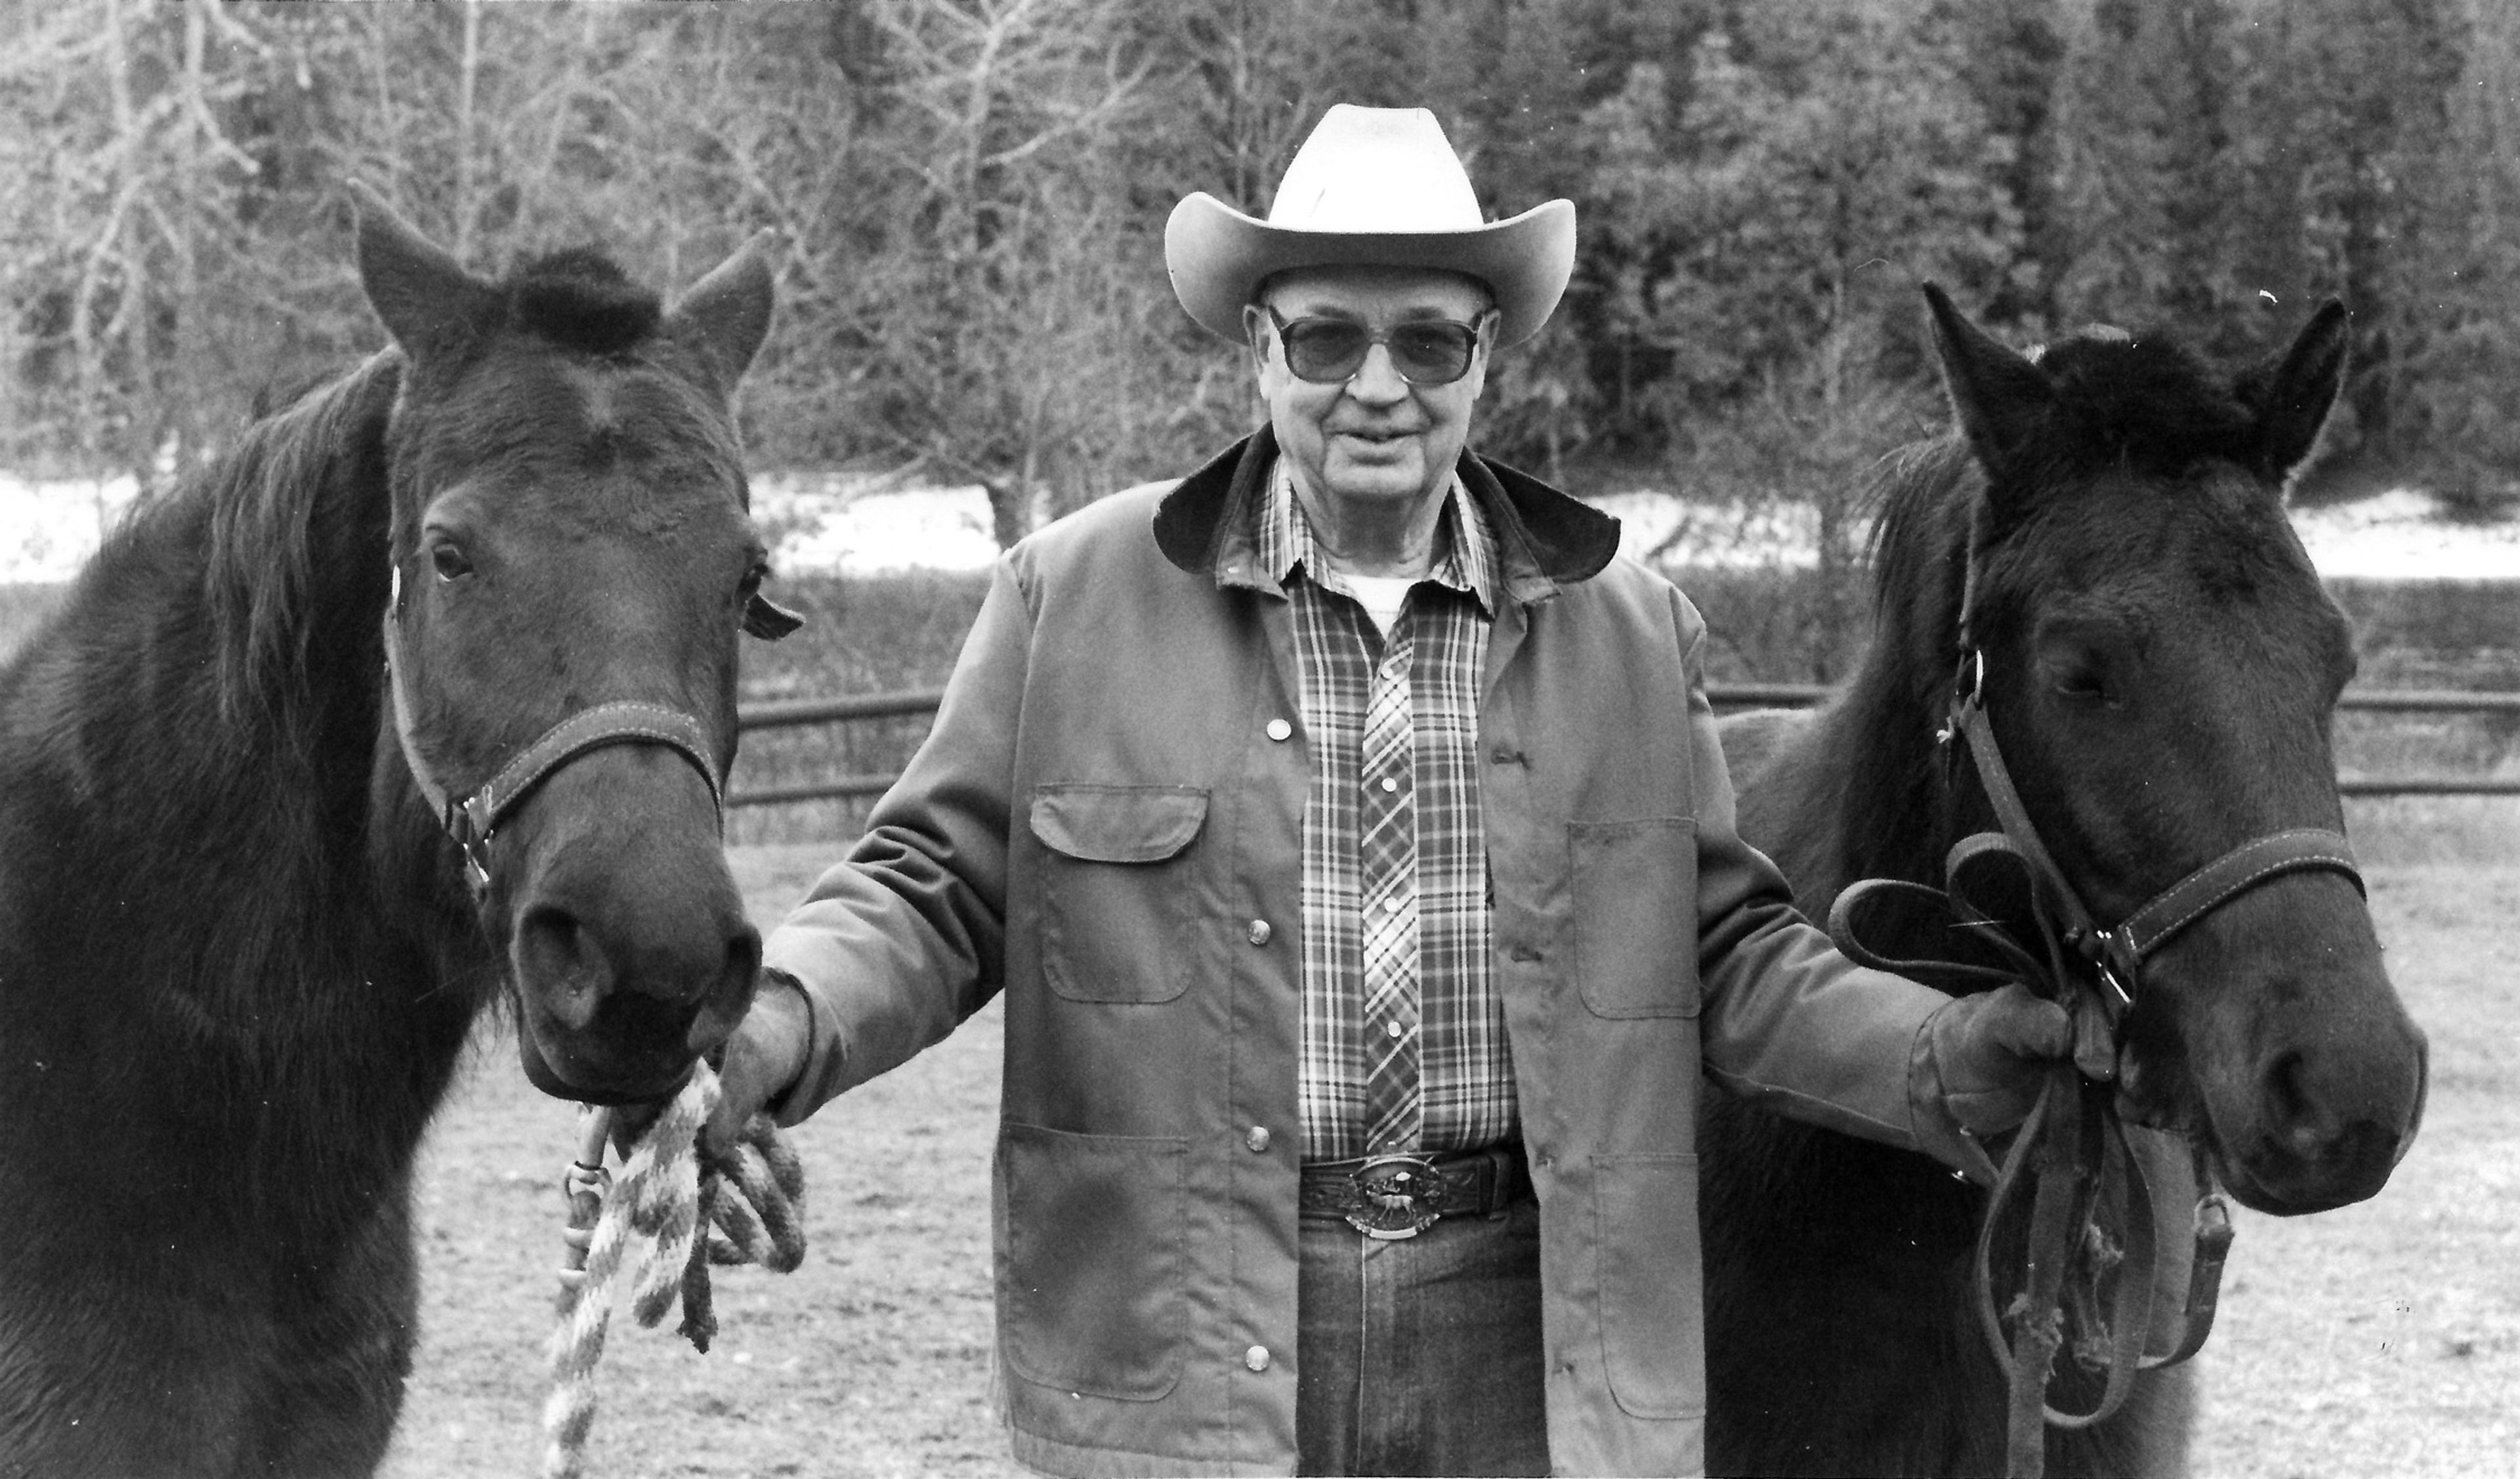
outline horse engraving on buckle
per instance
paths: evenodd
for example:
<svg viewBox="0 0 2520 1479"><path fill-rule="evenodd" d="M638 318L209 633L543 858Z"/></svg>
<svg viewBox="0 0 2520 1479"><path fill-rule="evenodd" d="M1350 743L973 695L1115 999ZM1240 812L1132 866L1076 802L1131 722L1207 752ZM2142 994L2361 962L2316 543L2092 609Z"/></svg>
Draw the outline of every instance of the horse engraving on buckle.
<svg viewBox="0 0 2520 1479"><path fill-rule="evenodd" d="M1343 1214L1350 1225L1370 1238L1388 1241L1412 1238L1440 1218L1447 1186L1431 1162L1417 1155L1397 1153L1372 1157L1349 1176L1359 1205Z"/></svg>

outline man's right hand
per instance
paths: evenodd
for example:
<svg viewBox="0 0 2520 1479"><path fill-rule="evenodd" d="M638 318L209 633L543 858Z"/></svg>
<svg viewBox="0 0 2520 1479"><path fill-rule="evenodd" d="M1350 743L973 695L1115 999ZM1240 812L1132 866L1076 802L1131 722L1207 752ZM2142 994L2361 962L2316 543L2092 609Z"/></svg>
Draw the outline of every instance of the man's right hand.
<svg viewBox="0 0 2520 1479"><path fill-rule="evenodd" d="M784 971L764 970L752 1005L727 1040L718 1073L721 1095L702 1135L711 1151L732 1155L752 1116L789 1089L804 1070L811 1043L811 1013L801 986Z"/></svg>

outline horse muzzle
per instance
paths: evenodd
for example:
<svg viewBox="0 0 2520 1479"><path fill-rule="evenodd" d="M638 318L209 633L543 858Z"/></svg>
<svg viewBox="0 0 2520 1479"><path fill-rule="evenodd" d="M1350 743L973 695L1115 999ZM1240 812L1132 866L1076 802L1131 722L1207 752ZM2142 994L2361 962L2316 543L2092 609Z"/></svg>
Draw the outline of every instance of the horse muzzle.
<svg viewBox="0 0 2520 1479"><path fill-rule="evenodd" d="M2263 1074L2258 1110L2240 1135L2222 1142L2221 1173L2231 1194L2256 1211L2284 1216L2314 1214L2364 1200L2379 1192L2411 1146L2420 1124L2428 1078L2428 1045L2420 1030L2408 1021L2401 1054L2382 1054L2389 1061L2354 1063L2352 1076L2299 1054L2280 1055Z"/></svg>
<svg viewBox="0 0 2520 1479"><path fill-rule="evenodd" d="M676 755L653 747L623 746L590 753L547 782L501 837L500 876L483 920L503 946L521 1010L527 1076L548 1092L590 1102L645 1100L671 1094L687 1077L693 1063L724 1042L750 1005L763 947L726 866L713 801Z"/></svg>

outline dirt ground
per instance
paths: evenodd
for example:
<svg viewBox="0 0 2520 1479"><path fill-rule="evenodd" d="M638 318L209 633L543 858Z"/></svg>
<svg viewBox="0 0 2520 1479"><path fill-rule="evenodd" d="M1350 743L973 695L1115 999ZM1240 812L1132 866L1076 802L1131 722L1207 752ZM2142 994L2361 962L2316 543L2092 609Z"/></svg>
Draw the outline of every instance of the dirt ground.
<svg viewBox="0 0 2520 1479"><path fill-rule="evenodd" d="M2196 1440L2198 1479L2298 1479L2341 1475L2520 1479L2520 864L2390 861L2444 853L2419 814L2395 833L2357 822L2394 977L2433 1042L2430 1105L2420 1140L2379 1198L2339 1212L2288 1222L2242 1212L2220 1321L2203 1361L2206 1402ZM794 1275L720 1271L720 1345L702 1358L670 1335L617 1321L603 1364L589 1473L614 1479L692 1475L1002 1475L1014 1473L987 1406L990 1328L986 1179L1002 1031L994 1009L905 1068L836 1102L792 1134L808 1165L810 1255ZM531 1473L538 1461L544 1357L562 1211L556 1183L572 1145L572 1110L525 1088L504 1042L488 1042L430 1138L418 1187L426 1278L422 1345L389 1479ZM801 892L820 855L809 848L742 851L738 872L765 924ZM2514 818L2497 813L2467 840L2495 853Z"/></svg>

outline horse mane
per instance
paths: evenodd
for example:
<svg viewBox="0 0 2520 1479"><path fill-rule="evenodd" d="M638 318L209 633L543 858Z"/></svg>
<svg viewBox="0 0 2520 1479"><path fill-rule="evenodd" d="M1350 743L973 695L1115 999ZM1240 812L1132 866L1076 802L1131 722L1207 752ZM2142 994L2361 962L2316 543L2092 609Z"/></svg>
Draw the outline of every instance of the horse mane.
<svg viewBox="0 0 2520 1479"><path fill-rule="evenodd" d="M320 565L340 559L341 524L373 524L378 561L382 564L386 501L383 438L402 365L400 353L389 349L247 427L236 444L173 496L173 502L205 505L206 529L200 581L216 654L218 691L224 717L243 725L256 718L289 730L289 695L304 684L314 624L308 616L317 578L338 574ZM173 519L188 510L171 507L164 514Z"/></svg>

